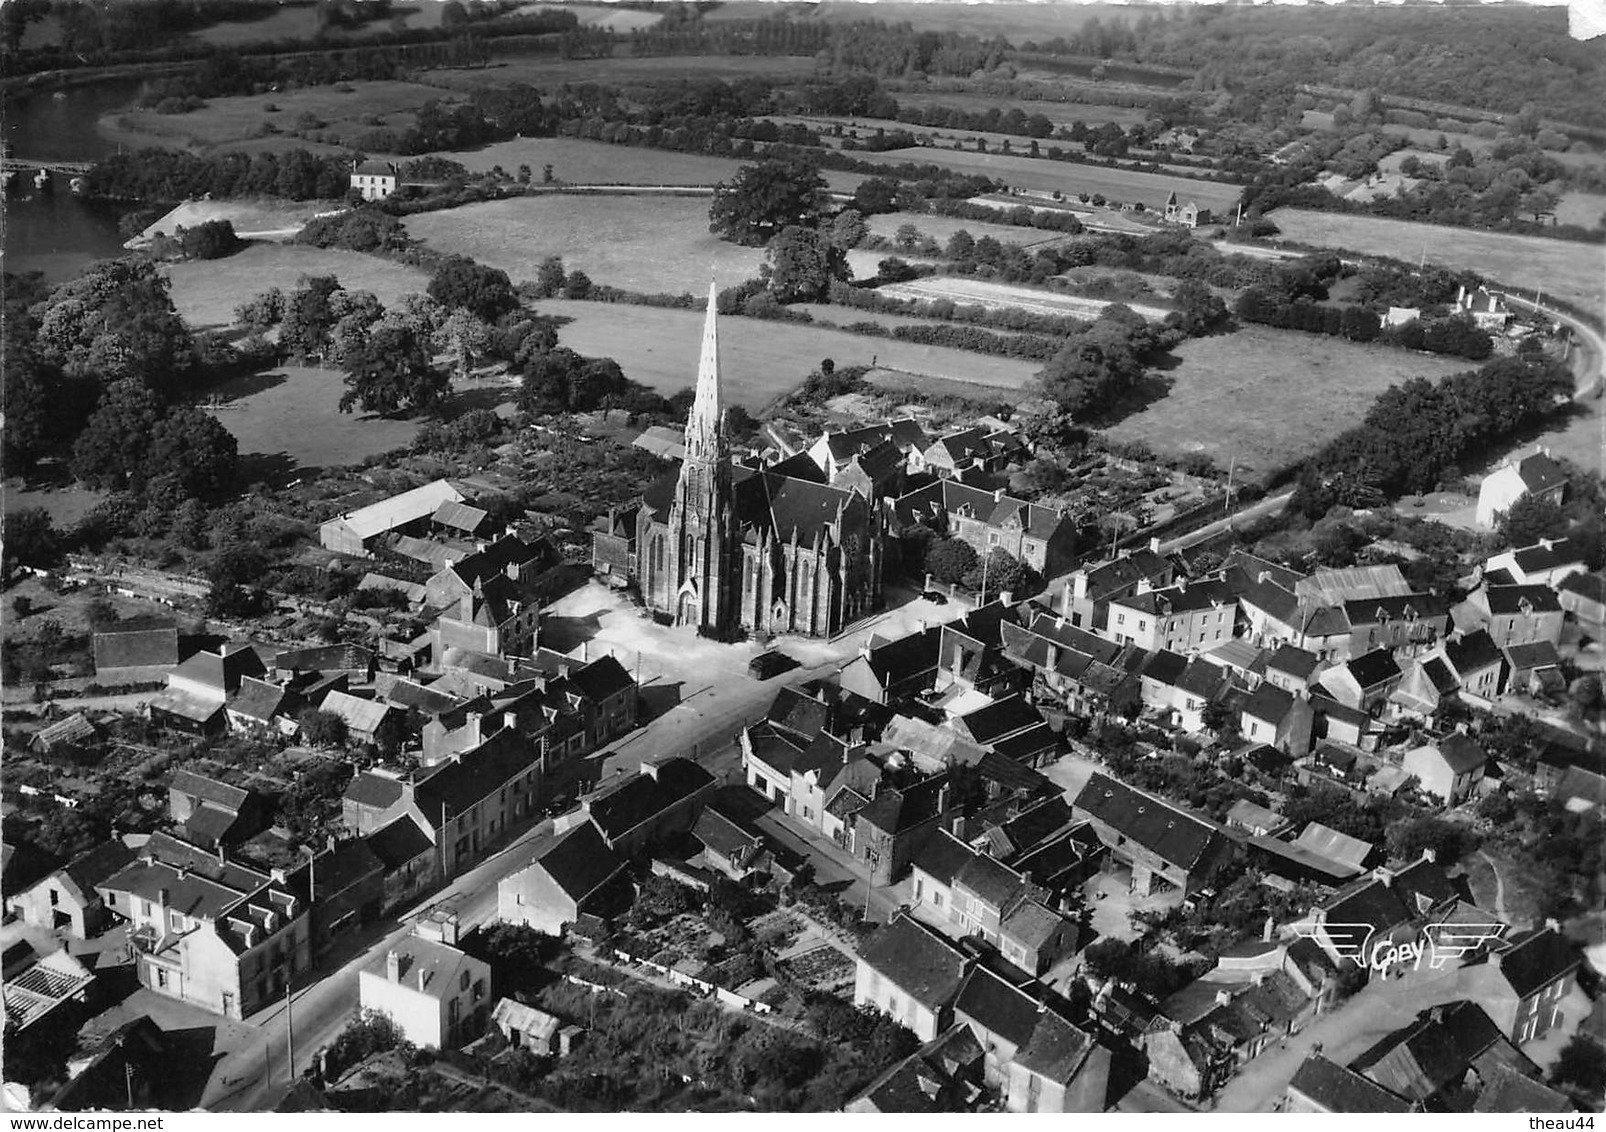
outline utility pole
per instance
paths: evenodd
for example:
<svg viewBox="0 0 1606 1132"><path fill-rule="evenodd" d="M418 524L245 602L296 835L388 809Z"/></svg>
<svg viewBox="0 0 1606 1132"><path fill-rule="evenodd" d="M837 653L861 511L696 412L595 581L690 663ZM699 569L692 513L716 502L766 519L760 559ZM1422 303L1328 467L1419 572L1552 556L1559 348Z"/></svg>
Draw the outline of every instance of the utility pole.
<svg viewBox="0 0 1606 1132"><path fill-rule="evenodd" d="M287 1030L287 1075L289 1084L293 1085L295 1080L294 1071L293 1020L293 996L291 990L291 985L287 976L285 993Z"/></svg>
<svg viewBox="0 0 1606 1132"><path fill-rule="evenodd" d="M125 1060L124 1072L127 1097L128 1109L133 1111L134 1105L132 1086L132 1082L134 1074L133 1064Z"/></svg>

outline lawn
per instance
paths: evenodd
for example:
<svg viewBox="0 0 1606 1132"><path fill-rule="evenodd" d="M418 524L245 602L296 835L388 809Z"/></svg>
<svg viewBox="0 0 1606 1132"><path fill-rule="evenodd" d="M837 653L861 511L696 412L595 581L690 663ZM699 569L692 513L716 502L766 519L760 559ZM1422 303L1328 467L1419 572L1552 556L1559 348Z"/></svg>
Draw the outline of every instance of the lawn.
<svg viewBox="0 0 1606 1132"><path fill-rule="evenodd" d="M264 124L271 122L284 132L295 128L298 117L307 112L326 123L319 133L334 133L347 140L376 127L368 119L376 117L392 127L410 125L412 113L427 101L443 98L443 91L422 84L382 80L310 87L267 94L210 99L202 109L182 114L160 114L150 108L106 114L102 120L109 128L196 149L219 148L262 137Z"/></svg>
<svg viewBox="0 0 1606 1132"><path fill-rule="evenodd" d="M441 86L464 89L525 83L538 86L590 82L666 82L712 78L731 80L749 76L765 78L803 78L813 74L816 66L812 57L769 56L685 56L641 57L619 56L607 58L562 60L553 56L495 55L489 67L431 70L430 81Z"/></svg>
<svg viewBox="0 0 1606 1132"><path fill-rule="evenodd" d="M853 156L876 163L895 164L907 162L928 163L965 172L993 176L1016 188L1059 191L1068 195L1100 193L1112 199L1139 202L1152 209L1162 208L1169 193L1175 192L1183 201L1192 200L1220 212L1229 211L1242 192L1238 186L1180 177L1104 168L1062 161L920 147L875 153L857 153Z"/></svg>
<svg viewBox="0 0 1606 1132"><path fill-rule="evenodd" d="M487 171L498 165L511 174L522 164L528 164L538 180L546 163L552 165L555 180L572 184L646 184L688 186L710 186L732 178L743 163L735 159L608 144L604 142L565 138L529 138L500 142L472 151L444 151L434 155L459 162L473 172Z"/></svg>
<svg viewBox="0 0 1606 1132"><path fill-rule="evenodd" d="M1597 309L1603 299L1601 246L1535 236L1519 236L1366 216L1279 208L1269 215L1288 239L1317 246L1394 257L1414 263L1425 254L1427 261L1452 269L1475 271L1494 281L1529 292L1538 288L1588 309Z"/></svg>
<svg viewBox="0 0 1606 1132"><path fill-rule="evenodd" d="M506 271L516 281L534 279L540 261L551 254L561 256L569 269L579 269L597 282L648 293L703 293L711 276L725 287L755 276L764 258L764 249L743 247L718 239L707 230L708 197L554 194L482 203L409 217L406 223L410 235L438 251L464 254ZM863 274L873 274L884 253L857 252L850 254L850 267Z"/></svg>
<svg viewBox="0 0 1606 1132"><path fill-rule="evenodd" d="M359 413L341 413L337 407L344 388L342 370L285 365L263 374L245 376L212 389L221 402L210 410L235 438L241 455L283 456L297 470L356 464L368 457L409 444L419 427L419 421L368 418ZM293 468L282 465L276 471L287 472Z"/></svg>
<svg viewBox="0 0 1606 1132"><path fill-rule="evenodd" d="M823 357L831 357L839 367L874 363L913 374L943 379L976 381L1000 387L1019 388L1032 378L1038 363L857 335L811 326L728 317L720 319L722 389L729 401L755 411L801 382ZM704 314L696 311L556 301L538 303L540 310L574 319L560 330L560 342L582 354L612 356L631 378L669 395L694 385Z"/></svg>
<svg viewBox="0 0 1606 1132"><path fill-rule="evenodd" d="M1169 392L1108 430L1111 439L1145 442L1160 453L1204 453L1224 469L1235 462L1238 474L1261 478L1303 457L1359 420L1377 395L1389 386L1415 376L1434 378L1469 367L1464 361L1252 325L1232 334L1185 341L1174 350L1180 364L1157 375L1170 384Z"/></svg>
<svg viewBox="0 0 1606 1132"><path fill-rule="evenodd" d="M1556 215L1558 223L1579 225L1588 228L1606 228L1606 195L1574 191L1563 193L1558 204Z"/></svg>
<svg viewBox="0 0 1606 1132"><path fill-rule="evenodd" d="M985 37L1002 36L1018 45L1028 40L1041 41L1067 35L1094 19L1106 24L1129 21L1137 14L1129 6L1100 4L1051 4L1038 2L956 3L939 4L901 0L878 0L872 9L857 0L826 0L815 9L818 18L834 23L875 19L894 25L907 20L923 31L953 31ZM737 3L723 6L729 15L754 6Z"/></svg>
<svg viewBox="0 0 1606 1132"><path fill-rule="evenodd" d="M334 274L348 290L369 290L387 306L397 302L403 294L424 291L428 277L419 270L392 261L359 253L282 244L253 244L237 254L219 260L176 263L167 269L174 304L191 328L202 329L230 325L237 305L275 286L290 292L303 275Z"/></svg>
<svg viewBox="0 0 1606 1132"><path fill-rule="evenodd" d="M550 4L536 3L521 6L508 15L521 16L557 11L573 13L582 26L606 28L619 33L630 32L653 26L663 19L662 13L632 10L616 4L592 4L576 3Z"/></svg>
<svg viewBox="0 0 1606 1132"><path fill-rule="evenodd" d="M1017 309L1033 313L1095 320L1112 301L1084 297L1043 289L964 277L936 276L880 287L881 292L895 298L926 300L946 299L964 305L978 305L992 310ZM1144 318L1156 321L1163 319L1171 309L1131 300L1126 305Z"/></svg>
<svg viewBox="0 0 1606 1132"><path fill-rule="evenodd" d="M216 220L229 220L240 239L260 239L289 238L302 229L311 218L322 212L344 208L344 201L291 201L280 198L186 201L159 218L142 231L139 238L150 241L158 232L171 235L180 227L188 228Z"/></svg>

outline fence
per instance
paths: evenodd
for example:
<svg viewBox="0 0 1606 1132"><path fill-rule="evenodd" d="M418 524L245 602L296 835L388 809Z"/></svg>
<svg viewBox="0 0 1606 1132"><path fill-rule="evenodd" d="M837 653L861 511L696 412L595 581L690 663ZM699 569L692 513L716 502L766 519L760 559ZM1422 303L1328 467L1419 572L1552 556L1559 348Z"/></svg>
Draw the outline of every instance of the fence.
<svg viewBox="0 0 1606 1132"><path fill-rule="evenodd" d="M770 1014L774 1010L770 1004L751 999L685 972L631 954L616 947L614 954L622 963L639 965L664 977L673 983L695 990L706 996L712 994L722 1003L729 1006L762 1014Z"/></svg>

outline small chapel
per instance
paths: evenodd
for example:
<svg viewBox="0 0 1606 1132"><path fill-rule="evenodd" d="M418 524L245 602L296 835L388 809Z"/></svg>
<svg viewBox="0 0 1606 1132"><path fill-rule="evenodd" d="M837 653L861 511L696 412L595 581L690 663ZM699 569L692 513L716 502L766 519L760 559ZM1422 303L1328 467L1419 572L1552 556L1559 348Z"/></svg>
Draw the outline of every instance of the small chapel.
<svg viewBox="0 0 1606 1132"><path fill-rule="evenodd" d="M649 488L636 515L632 574L648 609L716 638L740 631L758 634L794 633L829 638L881 605L884 532L881 508L862 493L733 459L722 405L715 288L711 284L702 341L695 397L685 431L685 455L680 469Z"/></svg>

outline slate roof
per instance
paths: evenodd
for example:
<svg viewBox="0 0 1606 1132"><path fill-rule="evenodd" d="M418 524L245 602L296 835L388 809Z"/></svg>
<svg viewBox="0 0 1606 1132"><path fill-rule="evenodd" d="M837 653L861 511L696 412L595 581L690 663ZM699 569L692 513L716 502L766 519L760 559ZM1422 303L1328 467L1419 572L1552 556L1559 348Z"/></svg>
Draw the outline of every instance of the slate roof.
<svg viewBox="0 0 1606 1132"><path fill-rule="evenodd" d="M1529 670L1560 666L1561 659L1554 645L1548 641L1535 642L1505 646L1506 655L1513 668L1519 670Z"/></svg>
<svg viewBox="0 0 1606 1132"><path fill-rule="evenodd" d="M1262 683L1252 692L1242 708L1242 714L1258 720L1267 721L1276 727L1293 710L1296 701L1291 693L1268 683Z"/></svg>
<svg viewBox="0 0 1606 1132"><path fill-rule="evenodd" d="M113 838L69 861L61 870L86 895L92 894L96 886L134 860L137 854L119 839Z"/></svg>
<svg viewBox="0 0 1606 1132"><path fill-rule="evenodd" d="M938 667L941 637L941 626L934 626L923 631L910 634L892 641L875 642L869 645L868 665L884 683L889 684L908 680Z"/></svg>
<svg viewBox="0 0 1606 1132"><path fill-rule="evenodd" d="M1487 754L1480 745L1463 733L1456 732L1447 736L1437 744L1440 754L1454 774L1459 774L1483 767L1487 761Z"/></svg>
<svg viewBox="0 0 1606 1132"><path fill-rule="evenodd" d="M954 1000L965 974L967 960L964 954L933 931L900 912L890 922L870 936L860 947L858 959L924 1007L936 1012Z"/></svg>
<svg viewBox="0 0 1606 1132"><path fill-rule="evenodd" d="M1040 948L1049 942L1065 921L1060 915L1036 900L1032 899L1017 903L1003 918L1001 925L1001 934L1030 948Z"/></svg>
<svg viewBox="0 0 1606 1132"><path fill-rule="evenodd" d="M713 776L702 767L686 759L677 757L667 760L658 766L656 778L643 772L620 788L588 803L588 814L609 841L622 836L714 782Z"/></svg>
<svg viewBox="0 0 1606 1132"><path fill-rule="evenodd" d="M1466 1000L1422 1011L1412 1023L1393 1032L1356 1058L1351 1067L1364 1073L1380 1084L1414 1100L1426 1100L1458 1080L1486 1050L1503 1040L1496 1025L1480 1007ZM1383 1061L1386 1056L1398 1049L1403 1056Z"/></svg>
<svg viewBox="0 0 1606 1132"><path fill-rule="evenodd" d="M692 829L692 835L709 850L728 858L745 849L749 849L761 843L762 837L744 828L736 821L712 806L707 806L699 815Z"/></svg>
<svg viewBox="0 0 1606 1132"><path fill-rule="evenodd" d="M200 800L213 803L228 810L237 811L245 804L249 797L249 791L220 781L185 770L179 770L172 774L169 781L170 788Z"/></svg>
<svg viewBox="0 0 1606 1132"><path fill-rule="evenodd" d="M1237 596L1224 580L1202 580L1114 600L1112 603L1160 617L1208 609L1218 606L1236 608Z"/></svg>
<svg viewBox="0 0 1606 1132"><path fill-rule="evenodd" d="M398 168L394 163L386 162L375 159L368 159L354 166L353 173L361 175L398 176Z"/></svg>
<svg viewBox="0 0 1606 1132"><path fill-rule="evenodd" d="M911 865L944 884L950 884L976 854L969 846L946 830L939 830L919 847L911 861Z"/></svg>
<svg viewBox="0 0 1606 1132"><path fill-rule="evenodd" d="M1051 1011L1042 1015L1024 1049L1018 1052L1015 1061L1024 1068L1057 1083L1065 1083L1071 1079L1086 1060L1094 1045L1091 1036Z"/></svg>
<svg viewBox="0 0 1606 1132"><path fill-rule="evenodd" d="M265 723L273 720L288 692L284 687L267 681L243 676L238 690L226 703L226 709L249 719Z"/></svg>
<svg viewBox="0 0 1606 1132"><path fill-rule="evenodd" d="M1000 749L985 752L975 766L977 774L985 781L996 784L1005 790L1018 794L1035 795L1053 784L1045 775L1006 754Z"/></svg>
<svg viewBox="0 0 1606 1132"><path fill-rule="evenodd" d="M1479 1094L1472 1111L1476 1113L1520 1113L1561 1114L1575 1111L1575 1106L1570 1098L1506 1065L1498 1065Z"/></svg>
<svg viewBox="0 0 1606 1132"><path fill-rule="evenodd" d="M414 935L398 941L389 949L398 955L400 962L400 983L412 990L437 999L446 999L459 993L460 973L469 961L468 956L456 947ZM380 951L363 968L363 972L388 982L387 970L388 954Z"/></svg>
<svg viewBox="0 0 1606 1132"><path fill-rule="evenodd" d="M1453 670L1462 677L1490 666L1502 663L1502 653L1485 629L1480 629L1456 639L1447 641L1444 647L1445 658Z"/></svg>
<svg viewBox="0 0 1606 1132"><path fill-rule="evenodd" d="M1511 616L1552 612L1559 612L1561 608L1556 592L1547 585L1488 586L1485 590L1491 616Z"/></svg>
<svg viewBox="0 0 1606 1132"><path fill-rule="evenodd" d="M1568 478L1562 467L1554 460L1543 452L1538 452L1524 459L1516 465L1519 476L1529 492L1541 492L1557 485L1566 483Z"/></svg>
<svg viewBox="0 0 1606 1132"><path fill-rule="evenodd" d="M618 874L624 866L592 822L586 822L575 829L537 858L534 864L544 870L561 889L576 902L584 900Z"/></svg>
<svg viewBox="0 0 1606 1132"><path fill-rule="evenodd" d="M96 669L167 666L176 665L179 661L176 623L169 619L153 618L139 618L120 622L97 629L93 634L92 647Z"/></svg>
<svg viewBox="0 0 1606 1132"><path fill-rule="evenodd" d="M322 900L341 893L385 869L385 864L368 840L359 838L339 841L332 850L317 857L313 876L317 884L318 897Z"/></svg>
<svg viewBox="0 0 1606 1132"><path fill-rule="evenodd" d="M392 871L412 861L433 848L433 844L426 833L411 815L402 815L369 835L366 840L371 850L387 871Z"/></svg>
<svg viewBox="0 0 1606 1132"><path fill-rule="evenodd" d="M1606 603L1606 576L1599 573L1571 575L1560 583L1560 589L1594 601Z"/></svg>
<svg viewBox="0 0 1606 1132"><path fill-rule="evenodd" d="M365 771L353 777L342 797L360 805L383 809L387 808L400 799L403 793L403 785L399 780Z"/></svg>
<svg viewBox="0 0 1606 1132"><path fill-rule="evenodd" d="M1369 937L1353 938L1337 925L1365 924L1373 929L1372 938L1410 920L1411 914L1394 891L1373 877L1367 876L1342 889L1323 906L1328 935L1338 944L1347 944L1359 949L1367 944Z"/></svg>
<svg viewBox="0 0 1606 1132"><path fill-rule="evenodd" d="M977 742L986 745L1017 732L1043 724L1043 718L1036 708L1021 695L1013 695L961 716L960 720Z"/></svg>
<svg viewBox="0 0 1606 1132"><path fill-rule="evenodd" d="M588 700L595 704L599 704L616 695L635 687L636 682L624 665L612 655L606 655L596 660L571 671L569 679Z"/></svg>
<svg viewBox="0 0 1606 1132"><path fill-rule="evenodd" d="M1381 1114L1404 1113L1411 1110L1410 1103L1356 1072L1336 1064L1320 1054L1311 1054L1300 1065L1289 1084L1289 1090L1296 1090L1329 1112L1357 1114Z"/></svg>
<svg viewBox="0 0 1606 1132"><path fill-rule="evenodd" d="M1526 575L1584 561L1583 551L1576 542L1569 538L1561 538L1517 549L1511 552L1514 561Z"/></svg>
<svg viewBox="0 0 1606 1132"><path fill-rule="evenodd" d="M1074 801L1075 808L1104 823L1169 863L1187 869L1194 867L1218 844L1226 840L1225 834L1212 824L1162 799L1136 790L1102 773L1094 773Z"/></svg>
<svg viewBox="0 0 1606 1132"><path fill-rule="evenodd" d="M1444 617L1448 611L1448 603L1444 598L1428 593L1409 593L1348 601L1343 604L1344 612L1352 627L1414 618L1420 620Z"/></svg>
<svg viewBox="0 0 1606 1132"><path fill-rule="evenodd" d="M1038 845L1070 825L1076 820L1069 803L1062 795L1055 795L1027 808L1016 817L1002 824L999 828L1013 852L1025 852Z"/></svg>
<svg viewBox="0 0 1606 1132"><path fill-rule="evenodd" d="M1520 998L1525 998L1579 967L1581 957L1573 945L1555 931L1543 929L1533 931L1519 938L1498 955L1498 967L1505 980Z"/></svg>
<svg viewBox="0 0 1606 1132"><path fill-rule="evenodd" d="M1390 680L1401 676L1401 670L1388 649L1379 648L1347 662L1347 667L1361 689L1374 688Z"/></svg>
<svg viewBox="0 0 1606 1132"><path fill-rule="evenodd" d="M948 779L945 772L903 789L883 788L871 802L857 813L856 820L864 822L889 834L903 833L936 817L939 812L939 803L945 795Z"/></svg>
<svg viewBox="0 0 1606 1132"><path fill-rule="evenodd" d="M398 679L391 684L385 696L387 702L398 707L415 709L427 716L436 716L450 712L466 703L463 698L419 684L409 679Z"/></svg>
<svg viewBox="0 0 1606 1132"><path fill-rule="evenodd" d="M238 819L237 813L207 804L196 808L182 826L184 837L193 844L208 848L215 848L234 827Z"/></svg>
<svg viewBox="0 0 1606 1132"><path fill-rule="evenodd" d="M954 1002L955 1012L966 1016L984 1029L1000 1036L1018 1047L1025 1047L1030 1041L1039 1021L1039 1003L1023 991L1014 987L987 969L979 966L972 969L966 977Z"/></svg>
<svg viewBox="0 0 1606 1132"><path fill-rule="evenodd" d="M417 782L414 788L414 799L425 820L431 823L442 821L443 807L447 819L484 799L539 760L540 751L515 732L503 730Z"/></svg>
<svg viewBox="0 0 1606 1132"><path fill-rule="evenodd" d="M996 908L1002 908L1020 889L1022 878L1018 873L985 854L976 854L962 866L954 878L954 885L963 885L982 900Z"/></svg>

